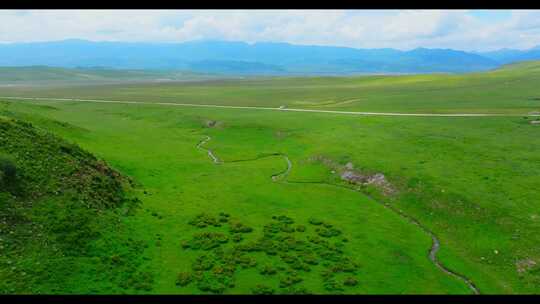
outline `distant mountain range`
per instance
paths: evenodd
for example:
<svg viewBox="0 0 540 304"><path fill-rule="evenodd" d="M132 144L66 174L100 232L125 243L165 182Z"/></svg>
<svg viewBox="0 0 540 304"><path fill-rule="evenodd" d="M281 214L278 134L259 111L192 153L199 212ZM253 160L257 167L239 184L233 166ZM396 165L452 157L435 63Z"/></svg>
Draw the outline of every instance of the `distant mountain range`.
<svg viewBox="0 0 540 304"><path fill-rule="evenodd" d="M536 60L540 59L540 46L527 50L523 50L503 49L495 51L480 53L483 57L489 58L503 64L531 60Z"/></svg>
<svg viewBox="0 0 540 304"><path fill-rule="evenodd" d="M504 49L498 51L478 53L460 51L449 49L432 49L420 48L408 51L403 51L392 49L359 49L343 47L294 45L285 43L260 43L250 44L242 42L214 41L197 41L181 43L137 43L115 42L94 42L82 40L62 40L64 41L29 43L0 44L0 66L10 67L39 65L44 66L73 68L78 67L99 67L119 69L147 69L182 70L203 73L238 75L306 75L380 73L427 73L446 72L455 73L490 70L506 63L527 60L540 59L540 47L525 51Z"/></svg>

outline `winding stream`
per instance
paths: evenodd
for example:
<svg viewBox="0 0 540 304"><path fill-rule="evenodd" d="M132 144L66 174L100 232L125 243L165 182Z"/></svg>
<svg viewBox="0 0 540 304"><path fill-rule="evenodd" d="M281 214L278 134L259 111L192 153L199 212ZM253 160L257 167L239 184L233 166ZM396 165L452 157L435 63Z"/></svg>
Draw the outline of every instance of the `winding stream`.
<svg viewBox="0 0 540 304"><path fill-rule="evenodd" d="M428 253L429 260L438 268L445 273L458 279L464 282L474 294L480 294L479 290L473 282L467 277L452 270L441 264L437 257L437 254L440 248L440 242L437 236L432 231L422 224L416 219L406 214L400 209L398 209L388 203L379 201L368 195L362 192L361 193L382 205L389 210L397 214L411 223L415 225L431 237L432 241L432 245ZM272 175L271 177L274 182L280 180L283 182L291 184L319 184L342 188L357 192L361 192L358 190L350 187L324 182L313 182L289 181L285 179L292 169L292 163L286 154L280 153L274 153L254 158L229 161L227 163L241 162L248 161L253 161L269 157L282 156L287 164L287 168L283 171ZM202 140L197 144L197 148L206 151L215 164L220 164L225 162L219 160L212 150L203 147L204 144L212 139L207 135L206 138Z"/></svg>

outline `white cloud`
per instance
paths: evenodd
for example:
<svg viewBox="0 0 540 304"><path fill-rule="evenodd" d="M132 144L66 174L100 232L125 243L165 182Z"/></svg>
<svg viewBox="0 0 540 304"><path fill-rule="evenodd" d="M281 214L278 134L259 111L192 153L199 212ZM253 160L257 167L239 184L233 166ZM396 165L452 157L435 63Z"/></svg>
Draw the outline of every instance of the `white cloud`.
<svg viewBox="0 0 540 304"><path fill-rule="evenodd" d="M0 11L0 42L20 42L57 40L75 38L92 40L125 41L179 42L201 39L237 40L252 42L261 41L285 42L301 44L333 45L372 48L390 47L404 49L419 47L435 47L471 50L503 48L528 48L540 43L540 11L514 11L508 19L475 18L469 11L419 10L348 11L342 10L204 10L200 11L146 10L64 10L13 11Z"/></svg>

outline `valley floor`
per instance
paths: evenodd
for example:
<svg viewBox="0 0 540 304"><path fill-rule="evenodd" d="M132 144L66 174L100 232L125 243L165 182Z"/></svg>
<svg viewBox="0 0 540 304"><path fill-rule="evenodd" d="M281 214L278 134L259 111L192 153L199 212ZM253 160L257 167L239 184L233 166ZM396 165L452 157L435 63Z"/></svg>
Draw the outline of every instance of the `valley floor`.
<svg viewBox="0 0 540 304"><path fill-rule="evenodd" d="M135 215L124 218L124 222L149 244L144 267L154 275L151 293L207 293L202 283L177 284L180 273L193 272L196 263L205 263L209 257L220 264L217 251L196 250L181 244L193 244L192 237L201 231L242 237L241 245L258 241L272 223L287 230L290 219L305 228L296 230L295 237L315 241L319 235L330 244L309 242L323 253L319 263L292 271L287 259L299 258L304 250L279 251L277 256L260 252L246 254L244 267L238 268L223 293L250 293L268 289L278 293L290 293L291 289L313 293L426 294L467 294L473 292L468 280L482 293L537 293L540 280L536 266L523 266L524 261L540 261L540 255L535 246L540 240L537 232L540 227L536 186L540 173L538 127L519 117L381 117L348 115L336 112L302 113L281 110L272 113L251 109L196 107L164 107L160 104L83 102L75 100L42 100L12 101L1 105L1 110L58 134L106 160L115 168L143 185L138 194L143 203ZM364 174L382 173L394 189L390 194L370 185L350 191L354 185L343 183L339 173L348 163ZM210 219L221 214L231 215L228 224L198 228L191 224L202 213ZM437 257L444 269L437 267L429 257L434 245L431 235L406 218L411 216L437 237L440 247ZM347 266L336 266L329 252L340 252L338 260L356 265L351 272L343 271ZM235 234L233 222L252 227L251 233ZM264 274L263 267L270 264L281 265L276 275ZM97 293L126 293L117 286ZM324 237L332 229L339 229L339 237ZM211 150L218 163L213 162L208 153L199 147ZM460 276L450 275L443 270L448 269ZM198 146L208 136L212 140ZM214 276L207 270L202 277ZM230 240L223 246L236 246ZM287 155L290 165L280 156Z"/></svg>

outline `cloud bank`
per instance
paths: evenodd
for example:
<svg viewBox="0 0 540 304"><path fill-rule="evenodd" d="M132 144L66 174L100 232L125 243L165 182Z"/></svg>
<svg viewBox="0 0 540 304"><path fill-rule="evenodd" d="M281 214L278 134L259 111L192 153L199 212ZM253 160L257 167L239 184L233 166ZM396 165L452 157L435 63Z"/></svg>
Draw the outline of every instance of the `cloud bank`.
<svg viewBox="0 0 540 304"><path fill-rule="evenodd" d="M194 40L222 40L256 42L286 42L295 44L344 46L358 48L393 48L405 50L421 47L432 48L449 48L470 51L483 51L504 48L525 49L540 45L540 10L496 11L451 10L238 10L46 10L33 11L5 10L0 12L0 42L29 42L71 39L83 39L95 41L164 42L182 42Z"/></svg>

